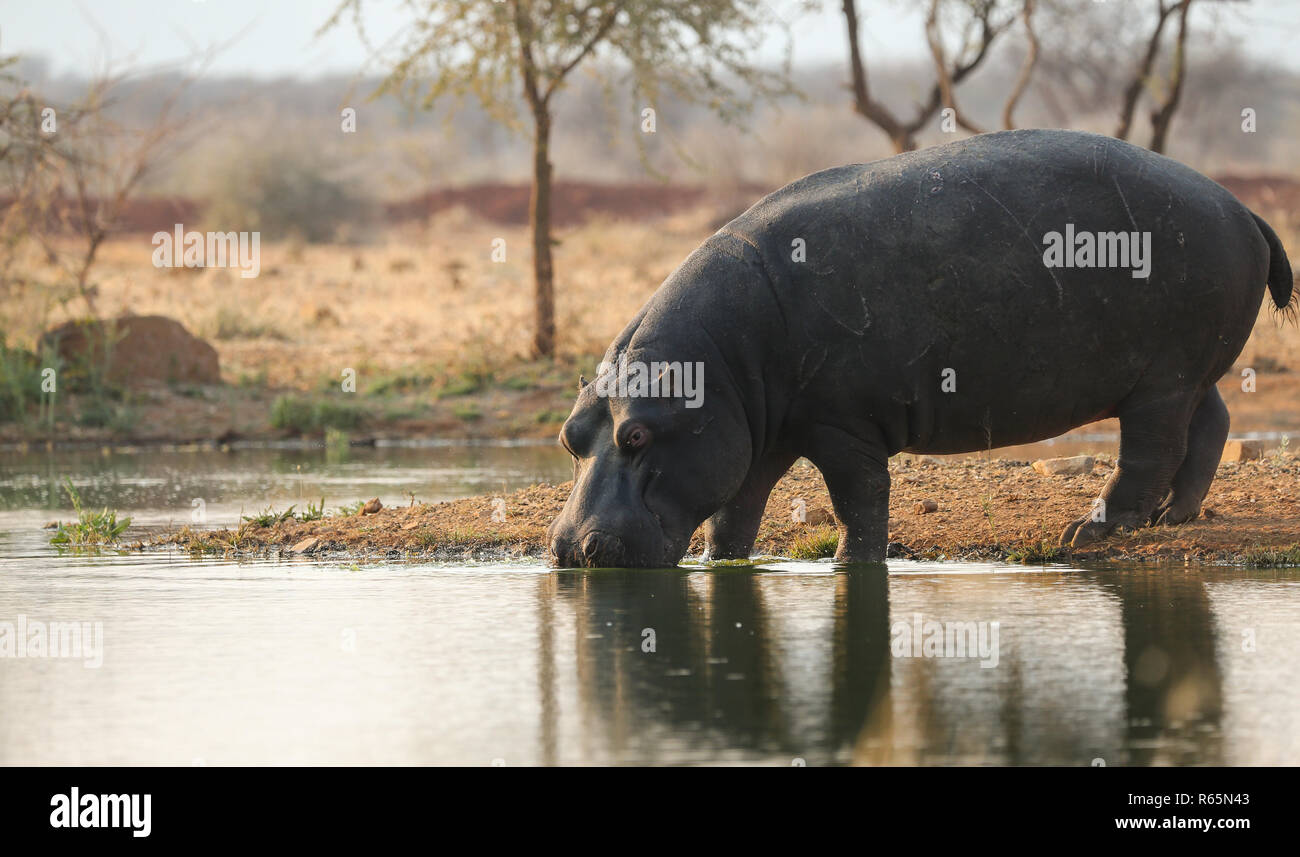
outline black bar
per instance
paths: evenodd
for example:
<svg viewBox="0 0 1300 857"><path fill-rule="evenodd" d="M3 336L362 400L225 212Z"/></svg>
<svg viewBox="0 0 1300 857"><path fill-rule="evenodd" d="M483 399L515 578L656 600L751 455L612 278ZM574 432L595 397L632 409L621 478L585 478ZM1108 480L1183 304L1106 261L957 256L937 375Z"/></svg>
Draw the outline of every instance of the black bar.
<svg viewBox="0 0 1300 857"><path fill-rule="evenodd" d="M1011 842L1043 836L1162 840L1161 834L1214 836L1217 842L1262 831L1278 836L1293 826L1291 771L1283 769L964 768L960 769L709 770L621 769L499 770L485 769L375 768L9 768L0 780L0 819L8 842L14 834L51 843L145 845L290 840L298 844L418 836L444 840L456 830L496 841L545 830L584 842L608 824L632 832L639 851L651 840L686 844L699 824L725 824L724 839L739 841L775 826L819 836L837 829L850 834L888 829L930 838L971 834ZM91 795L125 795L150 796L148 836L135 836L130 822L116 828L52 827L52 815L74 787L82 803ZM690 825L672 820L696 817Z"/></svg>

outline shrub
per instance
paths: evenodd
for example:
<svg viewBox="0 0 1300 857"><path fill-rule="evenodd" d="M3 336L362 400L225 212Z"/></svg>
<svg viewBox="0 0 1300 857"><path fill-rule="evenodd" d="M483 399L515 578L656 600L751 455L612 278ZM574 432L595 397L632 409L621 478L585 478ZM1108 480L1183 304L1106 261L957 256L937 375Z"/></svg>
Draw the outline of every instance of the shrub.
<svg viewBox="0 0 1300 857"><path fill-rule="evenodd" d="M334 178L326 165L303 154L285 149L262 151L251 148L231 159L213 174L214 184L209 193L204 217L211 229L261 232L263 240L275 241L292 240L320 243L334 240L344 223L366 218L367 205L344 183Z"/></svg>
<svg viewBox="0 0 1300 857"><path fill-rule="evenodd" d="M346 430L356 428L364 421L364 413L358 406L327 400L315 402L293 396L281 395L272 404L270 419L271 427L300 433L317 432L332 429Z"/></svg>

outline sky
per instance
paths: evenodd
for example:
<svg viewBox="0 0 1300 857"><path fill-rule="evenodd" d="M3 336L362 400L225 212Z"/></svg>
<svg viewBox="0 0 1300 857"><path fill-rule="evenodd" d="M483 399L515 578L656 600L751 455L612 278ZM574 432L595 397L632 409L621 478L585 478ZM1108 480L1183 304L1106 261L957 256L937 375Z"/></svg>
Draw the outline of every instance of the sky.
<svg viewBox="0 0 1300 857"><path fill-rule="evenodd" d="M209 74L244 74L258 77L315 76L332 73L355 74L367 61L366 51L349 23L318 38L315 32L336 6L336 0L0 0L0 53L43 55L55 73L88 74L111 67L166 65L213 46L226 45L209 68ZM1249 51L1300 71L1300 0L1252 0L1232 3L1221 28L1242 37ZM865 49L873 60L918 58L924 49L919 0L860 0ZM792 19L796 43L794 61L800 64L842 59L846 51L840 0L821 0L819 11L793 15L801 0L777 0L786 17ZM365 23L373 38L398 33L410 14L400 0L365 0ZM764 49L768 59L779 59L785 40L773 37ZM1133 3L1138 0L1071 0L1075 2Z"/></svg>

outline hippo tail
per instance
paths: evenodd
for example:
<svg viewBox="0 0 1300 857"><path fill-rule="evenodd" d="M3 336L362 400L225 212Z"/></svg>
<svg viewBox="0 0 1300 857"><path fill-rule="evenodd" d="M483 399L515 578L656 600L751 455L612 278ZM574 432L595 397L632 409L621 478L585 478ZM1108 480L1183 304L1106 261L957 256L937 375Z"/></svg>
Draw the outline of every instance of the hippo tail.
<svg viewBox="0 0 1300 857"><path fill-rule="evenodd" d="M1278 310L1285 311L1294 316L1296 310L1297 296L1293 289L1293 276L1291 266L1284 249L1278 237L1271 227L1260 217L1252 212L1253 217L1269 248L1269 265L1267 282L1274 304Z"/></svg>

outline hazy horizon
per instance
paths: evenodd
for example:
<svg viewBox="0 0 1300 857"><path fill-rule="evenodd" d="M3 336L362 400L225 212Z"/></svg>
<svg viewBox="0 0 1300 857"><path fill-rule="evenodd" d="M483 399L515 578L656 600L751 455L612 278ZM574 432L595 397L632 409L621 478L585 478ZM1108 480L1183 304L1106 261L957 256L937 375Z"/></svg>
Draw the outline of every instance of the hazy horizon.
<svg viewBox="0 0 1300 857"><path fill-rule="evenodd" d="M318 37L315 33L338 5L336 0L282 0L269 6L257 0L181 0L113 0L93 8L83 0L43 0L39 3L0 0L0 54L15 54L47 63L50 76L89 76L108 66L155 67L187 64L195 56L222 45L207 71L219 77L308 78L373 72L366 49L349 21ZM1295 0L1254 0L1250 2L1192 6L1192 24L1217 36L1239 40L1246 55L1258 60L1300 72L1300 53L1290 49L1300 35L1300 3ZM870 61L886 62L928 57L922 33L922 5L895 0L861 0L863 47ZM802 67L844 60L847 50L840 4L834 0L821 0L814 11L799 14L801 0L779 0L774 4L782 18L792 22L792 61ZM399 32L410 16L406 2L375 0L363 4L365 28L376 45ZM761 57L770 63L781 60L787 40L775 31L765 42ZM1016 40L1023 39L1018 23L1009 35Z"/></svg>

